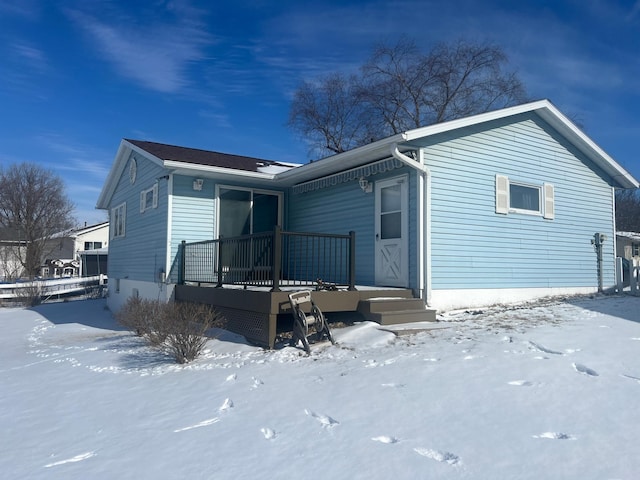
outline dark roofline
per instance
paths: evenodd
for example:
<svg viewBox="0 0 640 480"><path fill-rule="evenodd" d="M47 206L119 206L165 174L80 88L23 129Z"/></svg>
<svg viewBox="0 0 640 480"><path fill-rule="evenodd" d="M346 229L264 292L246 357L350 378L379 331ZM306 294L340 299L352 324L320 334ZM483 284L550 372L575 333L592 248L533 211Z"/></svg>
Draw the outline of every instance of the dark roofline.
<svg viewBox="0 0 640 480"><path fill-rule="evenodd" d="M175 161L217 167L248 171L257 172L259 167L271 165L283 165L278 162L251 157L178 146L146 141L129 139L124 140L141 149L162 160L169 161Z"/></svg>

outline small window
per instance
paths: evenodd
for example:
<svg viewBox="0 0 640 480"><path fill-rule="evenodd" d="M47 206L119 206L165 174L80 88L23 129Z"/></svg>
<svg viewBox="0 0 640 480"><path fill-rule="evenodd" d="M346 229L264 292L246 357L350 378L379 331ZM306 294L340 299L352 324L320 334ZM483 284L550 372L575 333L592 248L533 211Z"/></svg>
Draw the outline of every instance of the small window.
<svg viewBox="0 0 640 480"><path fill-rule="evenodd" d="M510 180L508 177L501 175L496 175L496 202L495 211L500 214L519 213L542 216L546 219L553 219L555 215L555 203L554 185L546 183L537 185L524 183Z"/></svg>
<svg viewBox="0 0 640 480"><path fill-rule="evenodd" d="M633 243L632 246L632 256L635 257L639 257L640 255L640 243Z"/></svg>
<svg viewBox="0 0 640 480"><path fill-rule="evenodd" d="M158 198L158 184L155 182L154 186L146 190L143 190L140 195L140 212L142 213L148 210L153 208L157 208Z"/></svg>
<svg viewBox="0 0 640 480"><path fill-rule="evenodd" d="M102 248L102 242L84 242L84 250L89 250L98 249Z"/></svg>
<svg viewBox="0 0 640 480"><path fill-rule="evenodd" d="M125 237L126 213L126 203L123 203L112 209L111 212L110 226L111 238Z"/></svg>
<svg viewBox="0 0 640 480"><path fill-rule="evenodd" d="M541 214L541 187L536 187L510 182L509 187L509 209L516 212Z"/></svg>

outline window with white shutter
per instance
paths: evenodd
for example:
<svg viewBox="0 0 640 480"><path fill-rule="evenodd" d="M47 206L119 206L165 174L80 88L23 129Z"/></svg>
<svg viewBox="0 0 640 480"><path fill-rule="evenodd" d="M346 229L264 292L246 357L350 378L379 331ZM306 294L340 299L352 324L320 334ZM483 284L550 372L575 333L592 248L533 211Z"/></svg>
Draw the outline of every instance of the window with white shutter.
<svg viewBox="0 0 640 480"><path fill-rule="evenodd" d="M546 183L543 185L544 197L544 213L543 217L546 219L554 219L555 215L555 208L554 201L555 203L554 192L554 185Z"/></svg>
<svg viewBox="0 0 640 480"><path fill-rule="evenodd" d="M546 219L554 219L555 215L555 204L554 185L547 183L541 184L532 184L511 180L508 176L498 174L496 177L495 192L496 196L495 207L495 213L507 215L511 213L515 213L541 216Z"/></svg>
<svg viewBox="0 0 640 480"><path fill-rule="evenodd" d="M509 210L509 182L508 177L501 175L496 175L496 204L495 209L496 213L503 214L508 214Z"/></svg>

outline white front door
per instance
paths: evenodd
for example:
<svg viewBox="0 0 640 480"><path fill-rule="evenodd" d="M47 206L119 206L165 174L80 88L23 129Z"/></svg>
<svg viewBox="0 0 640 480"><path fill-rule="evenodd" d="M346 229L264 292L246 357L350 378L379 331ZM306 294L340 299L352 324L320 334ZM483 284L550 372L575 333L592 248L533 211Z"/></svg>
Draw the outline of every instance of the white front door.
<svg viewBox="0 0 640 480"><path fill-rule="evenodd" d="M375 249L376 254L375 263L375 283L379 286L385 286L408 287L408 176L404 175L375 183L375 208L376 212Z"/></svg>

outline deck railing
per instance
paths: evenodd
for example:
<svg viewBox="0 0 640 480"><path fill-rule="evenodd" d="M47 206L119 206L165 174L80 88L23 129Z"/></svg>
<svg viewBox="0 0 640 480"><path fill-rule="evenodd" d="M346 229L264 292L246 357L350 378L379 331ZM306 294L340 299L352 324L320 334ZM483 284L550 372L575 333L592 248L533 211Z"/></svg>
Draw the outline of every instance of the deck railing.
<svg viewBox="0 0 640 480"><path fill-rule="evenodd" d="M178 283L209 283L217 286L232 285L271 287L271 291L279 291L282 286L316 286L319 282L354 289L355 281L355 233L351 232L347 235L293 232L283 231L278 226L271 232L190 243L182 242L180 250L181 265Z"/></svg>

